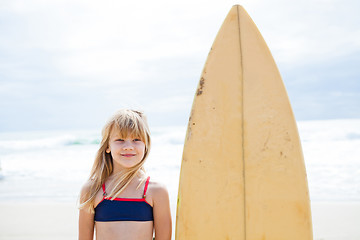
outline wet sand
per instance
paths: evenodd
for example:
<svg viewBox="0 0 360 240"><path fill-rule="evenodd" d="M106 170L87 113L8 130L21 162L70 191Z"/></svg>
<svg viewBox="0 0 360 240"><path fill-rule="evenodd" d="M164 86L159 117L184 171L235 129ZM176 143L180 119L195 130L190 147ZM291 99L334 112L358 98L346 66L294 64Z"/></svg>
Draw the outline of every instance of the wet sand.
<svg viewBox="0 0 360 240"><path fill-rule="evenodd" d="M78 238L78 232L77 228L78 218L78 211L75 203L0 203L0 240L70 240L74 240ZM312 211L314 240L360 240L360 228L358 227L360 223L360 202L314 202L312 205Z"/></svg>

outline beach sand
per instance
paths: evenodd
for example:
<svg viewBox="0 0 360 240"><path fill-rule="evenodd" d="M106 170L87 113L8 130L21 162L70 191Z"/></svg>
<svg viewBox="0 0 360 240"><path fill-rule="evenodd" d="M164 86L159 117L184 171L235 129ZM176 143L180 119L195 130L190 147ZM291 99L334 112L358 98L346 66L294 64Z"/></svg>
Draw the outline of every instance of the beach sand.
<svg viewBox="0 0 360 240"><path fill-rule="evenodd" d="M7 240L70 240L77 239L77 233L78 212L76 204L62 203L0 203L0 240ZM312 209L314 240L360 240L360 202L313 202Z"/></svg>
<svg viewBox="0 0 360 240"><path fill-rule="evenodd" d="M76 204L66 203L24 203L0 203L0 239L5 240L74 240L78 238L77 234L78 212Z"/></svg>
<svg viewBox="0 0 360 240"><path fill-rule="evenodd" d="M312 211L313 229L314 240L360 240L360 202L315 202L311 204Z"/></svg>

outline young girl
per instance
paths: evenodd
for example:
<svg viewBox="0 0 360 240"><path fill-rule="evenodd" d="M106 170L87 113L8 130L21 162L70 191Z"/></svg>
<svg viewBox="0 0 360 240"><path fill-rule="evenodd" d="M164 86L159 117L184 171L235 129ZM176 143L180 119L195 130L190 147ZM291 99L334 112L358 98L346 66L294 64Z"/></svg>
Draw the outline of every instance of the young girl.
<svg viewBox="0 0 360 240"><path fill-rule="evenodd" d="M171 218L168 193L164 186L150 180L150 177L146 176L143 166L150 149L150 136L146 118L142 112L130 110L121 110L112 117L103 128L102 139L89 179L82 189L80 196L79 231L79 240L92 240L95 231L97 240L152 240L154 231L156 240L171 240Z"/></svg>

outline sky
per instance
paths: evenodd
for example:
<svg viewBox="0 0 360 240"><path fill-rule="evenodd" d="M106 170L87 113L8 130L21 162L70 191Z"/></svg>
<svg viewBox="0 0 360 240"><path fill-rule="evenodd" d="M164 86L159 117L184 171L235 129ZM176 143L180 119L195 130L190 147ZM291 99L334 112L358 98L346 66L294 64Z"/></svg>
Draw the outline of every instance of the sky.
<svg viewBox="0 0 360 240"><path fill-rule="evenodd" d="M158 0L149 1L41 0L0 0L0 132L18 131L77 129L96 129L101 127L110 115L119 108L134 108L142 110L148 115L150 126L186 125L197 84L209 50L221 25L232 5L241 3L258 27L269 47L277 64L288 92L296 119L301 120L360 118L360 18L359 14L360 2L355 0L278 0L268 1L262 0L242 1L184 0L180 1Z"/></svg>

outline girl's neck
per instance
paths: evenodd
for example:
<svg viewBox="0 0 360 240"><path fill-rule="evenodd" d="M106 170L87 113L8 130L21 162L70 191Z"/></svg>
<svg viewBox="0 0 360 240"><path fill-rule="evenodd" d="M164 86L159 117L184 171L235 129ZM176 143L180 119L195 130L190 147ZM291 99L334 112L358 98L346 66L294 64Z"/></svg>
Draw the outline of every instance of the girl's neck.
<svg viewBox="0 0 360 240"><path fill-rule="evenodd" d="M112 181L119 178L119 177L123 171L113 171L109 177L106 179L111 182ZM139 170L135 175L132 181L135 180L137 181L140 180L144 179L146 176L146 174L141 170Z"/></svg>
<svg viewBox="0 0 360 240"><path fill-rule="evenodd" d="M117 164L114 164L113 167L113 171L111 175L116 175L121 173L122 172L126 171L127 170L123 167Z"/></svg>

